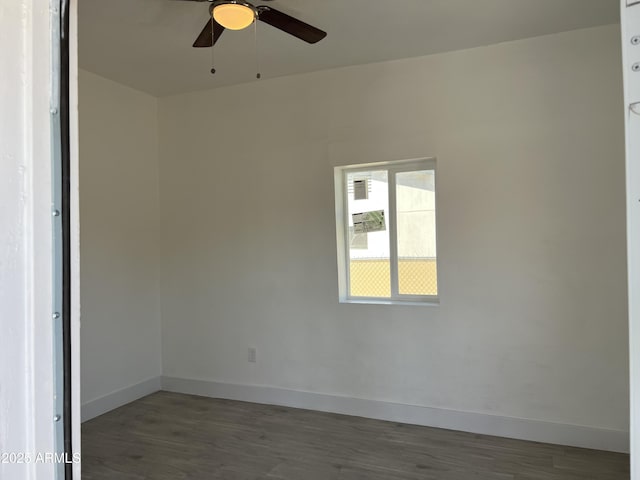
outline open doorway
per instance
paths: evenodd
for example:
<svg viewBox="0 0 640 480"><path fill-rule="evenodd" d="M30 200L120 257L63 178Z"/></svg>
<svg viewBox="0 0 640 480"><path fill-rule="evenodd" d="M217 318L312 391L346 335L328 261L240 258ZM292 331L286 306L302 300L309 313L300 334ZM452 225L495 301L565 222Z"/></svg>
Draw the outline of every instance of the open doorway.
<svg viewBox="0 0 640 480"><path fill-rule="evenodd" d="M76 88L75 4L62 0L19 0L3 4L0 19L1 30L0 55L3 65L3 77L0 83L0 176L2 180L0 218L0 362L0 478L80 479L80 460L79 321L77 286L78 248L77 227L77 181Z"/></svg>
<svg viewBox="0 0 640 480"><path fill-rule="evenodd" d="M80 7L80 177L82 254L84 467L87 478L134 478L143 471L179 475L298 478L313 474L325 478L425 478L430 468L451 475L521 475L545 473L556 479L597 474L602 478L628 478L628 352L624 196L624 154L618 9L602 2L493 2L490 9L475 2L420 5L405 1L406 12L389 12L388 5L301 4L284 0L272 6L327 29L327 37L312 47L259 24L258 39L249 31L225 32L213 50L190 47L209 18L207 6L197 2L85 2ZM435 157L438 246L437 303L340 298L334 167L350 167ZM385 37L369 34L383 17L391 30ZM255 82L256 53L262 78ZM359 18L359 27L343 18Z"/></svg>

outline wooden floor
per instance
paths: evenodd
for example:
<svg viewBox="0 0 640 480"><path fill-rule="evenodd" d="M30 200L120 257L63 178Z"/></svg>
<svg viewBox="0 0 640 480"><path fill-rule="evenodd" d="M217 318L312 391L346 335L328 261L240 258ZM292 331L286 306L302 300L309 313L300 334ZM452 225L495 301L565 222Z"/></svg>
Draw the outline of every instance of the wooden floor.
<svg viewBox="0 0 640 480"><path fill-rule="evenodd" d="M455 480L608 480L629 479L629 459L627 455L529 442L303 410L162 392L158 392L85 423L82 427L82 480L174 480L181 479L198 480L219 479L236 480L277 479L300 480L390 480L396 479Z"/></svg>

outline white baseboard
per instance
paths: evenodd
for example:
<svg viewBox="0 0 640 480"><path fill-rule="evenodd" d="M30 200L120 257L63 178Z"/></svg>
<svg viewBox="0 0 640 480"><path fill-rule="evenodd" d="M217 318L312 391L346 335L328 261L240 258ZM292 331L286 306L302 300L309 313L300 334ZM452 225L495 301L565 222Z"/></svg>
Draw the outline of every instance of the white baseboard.
<svg viewBox="0 0 640 480"><path fill-rule="evenodd" d="M167 391L259 403L293 407L397 422L533 441L594 449L629 453L629 432L494 415L380 401L326 394L292 390L266 386L233 384L164 376L162 380L162 389Z"/></svg>
<svg viewBox="0 0 640 480"><path fill-rule="evenodd" d="M161 390L161 377L157 376L124 388L82 404L81 409L81 421L84 422L138 399L155 392Z"/></svg>

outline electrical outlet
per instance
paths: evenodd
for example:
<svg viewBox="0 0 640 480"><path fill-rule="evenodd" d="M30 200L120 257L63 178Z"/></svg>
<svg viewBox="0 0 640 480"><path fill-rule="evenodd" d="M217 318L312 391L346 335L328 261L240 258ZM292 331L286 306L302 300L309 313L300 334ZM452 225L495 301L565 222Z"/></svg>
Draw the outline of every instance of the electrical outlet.
<svg viewBox="0 0 640 480"><path fill-rule="evenodd" d="M250 347L248 350L248 361L252 363L256 363L256 348Z"/></svg>

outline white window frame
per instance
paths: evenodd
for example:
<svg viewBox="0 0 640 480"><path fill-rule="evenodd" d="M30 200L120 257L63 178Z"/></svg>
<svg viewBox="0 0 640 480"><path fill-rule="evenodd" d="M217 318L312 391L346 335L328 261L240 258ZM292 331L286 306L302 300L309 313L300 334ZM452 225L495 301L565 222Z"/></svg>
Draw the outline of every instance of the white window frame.
<svg viewBox="0 0 640 480"><path fill-rule="evenodd" d="M338 270L339 303L355 303L397 305L425 305L432 306L439 305L439 296L440 290L438 285L438 295L416 295L400 294L398 286L398 255L397 232L396 191L396 173L426 170L433 170L437 179L436 162L435 157L417 159L389 161L345 166L338 166L334 169L336 219L336 231ZM350 263L348 207L348 193L347 174L372 170L375 169L388 171L389 207L388 229L390 246L390 255L391 293L390 297L367 297L350 295L350 288L349 267ZM436 179L434 191L436 198L436 245L438 245L437 182ZM438 272L438 256L436 250L436 271Z"/></svg>

